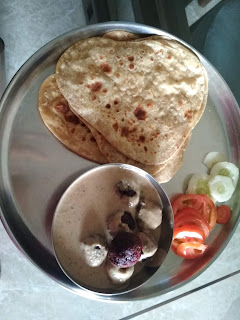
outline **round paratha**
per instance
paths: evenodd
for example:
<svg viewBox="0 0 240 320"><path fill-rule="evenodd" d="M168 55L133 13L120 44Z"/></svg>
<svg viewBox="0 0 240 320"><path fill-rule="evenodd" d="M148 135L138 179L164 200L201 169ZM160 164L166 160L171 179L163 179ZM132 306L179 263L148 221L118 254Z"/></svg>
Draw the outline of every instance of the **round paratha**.
<svg viewBox="0 0 240 320"><path fill-rule="evenodd" d="M137 35L124 30L112 30L110 31L109 31L102 36L103 38L107 38L112 39L118 41L126 41L138 39L140 37Z"/></svg>
<svg viewBox="0 0 240 320"><path fill-rule="evenodd" d="M127 157L115 148L104 138L102 134L89 124L83 119L81 118L82 121L88 126L96 141L101 152L105 157L108 161L110 163L123 163L132 165L138 167L152 175L156 174L168 164L166 163L158 165L146 165Z"/></svg>
<svg viewBox="0 0 240 320"><path fill-rule="evenodd" d="M89 129L70 109L68 103L59 90L56 83L55 75L51 75L43 82L39 90L38 107L41 117L44 123L57 139L61 141L66 147L83 157L101 164L107 162L106 158L102 154L99 149L95 139Z"/></svg>
<svg viewBox="0 0 240 320"><path fill-rule="evenodd" d="M183 145L174 155L165 165L163 168L159 170L159 172L153 175L156 180L160 183L165 183L172 179L173 176L177 173L180 168L182 164L185 152L189 142L191 138L191 133L190 135L183 144Z"/></svg>
<svg viewBox="0 0 240 320"><path fill-rule="evenodd" d="M152 39L144 39L133 41L115 41L107 38L93 37L78 42L65 51L57 63L56 76L58 87L73 109L75 113L79 115L100 132L109 143L126 156L142 163L150 165L160 164L168 161L175 152L180 149L189 134L199 120L205 108L207 92L207 82L202 65L195 54L177 41L156 37Z"/></svg>

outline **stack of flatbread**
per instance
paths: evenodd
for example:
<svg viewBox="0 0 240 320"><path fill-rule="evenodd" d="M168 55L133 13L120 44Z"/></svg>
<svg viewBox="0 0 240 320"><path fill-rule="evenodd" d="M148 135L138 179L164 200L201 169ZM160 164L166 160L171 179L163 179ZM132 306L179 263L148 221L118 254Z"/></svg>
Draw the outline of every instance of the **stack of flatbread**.
<svg viewBox="0 0 240 320"><path fill-rule="evenodd" d="M205 69L195 54L177 41L158 36L153 36L146 38L137 38L135 35L120 31L114 31L102 37L93 37L82 40L69 47L58 60L56 68L56 74L49 77L45 80L40 88L38 106L43 121L52 133L68 148L83 157L101 164L106 163L125 163L134 165L150 173L161 183L169 181L181 166L184 154L193 130L203 113L206 103L208 91L208 82Z"/></svg>

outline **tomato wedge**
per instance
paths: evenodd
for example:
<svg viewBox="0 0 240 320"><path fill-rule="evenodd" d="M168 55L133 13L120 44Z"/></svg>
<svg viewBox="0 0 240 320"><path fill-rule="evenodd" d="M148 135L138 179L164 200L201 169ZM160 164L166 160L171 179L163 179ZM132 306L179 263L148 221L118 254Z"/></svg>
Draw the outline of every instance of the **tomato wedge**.
<svg viewBox="0 0 240 320"><path fill-rule="evenodd" d="M207 220L209 224L210 230L212 230L216 223L217 217L217 212L215 204L213 202L210 197L204 194L205 195L200 195L205 199L206 203L206 210L205 217Z"/></svg>
<svg viewBox="0 0 240 320"><path fill-rule="evenodd" d="M201 244L204 242L205 238L204 234L201 227L194 225L185 225L181 227L179 227L174 229L173 239L172 246L174 246L176 248L182 243L189 243L189 242L193 243L197 243Z"/></svg>
<svg viewBox="0 0 240 320"><path fill-rule="evenodd" d="M222 205L218 207L217 208L217 218L216 222L220 224L226 224L229 220L231 217L232 212L231 212L230 208L226 205Z"/></svg>
<svg viewBox="0 0 240 320"><path fill-rule="evenodd" d="M196 209L188 207L187 207L178 211L176 215L174 217L174 224L175 228L177 228L186 225L195 225L201 228L204 234L205 239L208 237L209 233L209 226L208 222Z"/></svg>
<svg viewBox="0 0 240 320"><path fill-rule="evenodd" d="M207 247L207 245L196 243L183 243L178 246L176 251L177 255L185 259L194 259L199 257L202 256L205 251Z"/></svg>

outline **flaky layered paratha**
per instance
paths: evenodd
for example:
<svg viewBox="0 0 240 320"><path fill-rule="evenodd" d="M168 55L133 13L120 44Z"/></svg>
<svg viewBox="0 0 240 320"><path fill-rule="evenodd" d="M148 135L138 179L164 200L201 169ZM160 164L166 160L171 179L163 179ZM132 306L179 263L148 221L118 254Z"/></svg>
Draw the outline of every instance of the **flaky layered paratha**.
<svg viewBox="0 0 240 320"><path fill-rule="evenodd" d="M70 109L68 103L59 90L56 83L55 75L50 75L43 83L40 88L38 100L38 106L40 114L44 123L53 134L68 148L81 156L93 161L100 163L107 163L106 159L99 150L97 143L90 130Z"/></svg>
<svg viewBox="0 0 240 320"><path fill-rule="evenodd" d="M109 39L95 37L80 41L66 50L57 63L56 76L59 89L68 101L75 112L87 121L107 139L109 143L126 156L142 163L153 165L164 163L181 147L189 134L200 118L204 110L207 93L207 81L201 64L197 57L188 49L176 41L163 39L159 37L152 39L146 39L134 41L116 41Z"/></svg>
<svg viewBox="0 0 240 320"><path fill-rule="evenodd" d="M191 138L191 133L190 136L187 138L183 144L183 145L174 155L165 165L162 169L159 170L159 172L153 175L156 180L160 183L165 183L172 179L172 178L177 172L180 168L182 164L184 156L184 154Z"/></svg>
<svg viewBox="0 0 240 320"><path fill-rule="evenodd" d="M103 35L103 38L107 38L112 39L118 41L126 41L138 39L139 37L138 35L131 33L127 31L121 30L113 30L108 32Z"/></svg>
<svg viewBox="0 0 240 320"><path fill-rule="evenodd" d="M165 183L169 181L176 173L180 168L182 164L183 160L184 154L191 138L191 133L188 137L181 148L171 157L169 161L159 165L153 166L155 165L145 165L141 163L126 157L126 156L121 153L109 143L103 136L103 135L82 119L83 122L88 126L97 142L99 148L110 164L111 163L124 163L136 166L144 170L155 177L156 180L160 183Z"/></svg>
<svg viewBox="0 0 240 320"><path fill-rule="evenodd" d="M89 128L95 139L101 152L105 157L109 163L123 163L133 165L142 169L146 171L151 175L156 174L168 164L166 163L158 165L146 165L134 160L129 158L120 152L115 148L104 138L102 134L89 124L83 119L81 119Z"/></svg>

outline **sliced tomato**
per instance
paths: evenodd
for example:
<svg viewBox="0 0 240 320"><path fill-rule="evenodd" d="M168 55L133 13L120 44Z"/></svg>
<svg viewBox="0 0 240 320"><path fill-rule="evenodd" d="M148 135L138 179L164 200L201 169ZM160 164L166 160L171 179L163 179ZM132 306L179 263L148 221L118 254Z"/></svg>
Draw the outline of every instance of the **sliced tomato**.
<svg viewBox="0 0 240 320"><path fill-rule="evenodd" d="M197 243L193 243L189 242L190 243L184 243L180 244L177 248L177 255L185 259L194 259L202 256L205 251L207 247L207 245Z"/></svg>
<svg viewBox="0 0 240 320"><path fill-rule="evenodd" d="M170 201L172 205L176 199L185 194L181 193L176 193L178 194L174 194L171 198Z"/></svg>
<svg viewBox="0 0 240 320"><path fill-rule="evenodd" d="M201 227L194 225L183 225L185 226L178 227L174 229L173 240L172 245L176 248L182 243L187 243L189 242L194 243L198 243L202 244L204 242L205 238L205 236Z"/></svg>
<svg viewBox="0 0 240 320"><path fill-rule="evenodd" d="M220 224L226 224L229 220L231 217L232 212L231 212L230 208L226 205L222 205L216 208L217 212L217 218L216 222Z"/></svg>
<svg viewBox="0 0 240 320"><path fill-rule="evenodd" d="M216 223L217 217L217 212L215 204L213 202L210 197L204 194L205 195L200 195L205 199L206 203L206 211L204 212L205 216L209 224L210 230L212 230Z"/></svg>
<svg viewBox="0 0 240 320"><path fill-rule="evenodd" d="M206 209L206 202L204 198L199 195L193 194L187 194L183 195L180 195L172 204L173 211L174 215L180 210L186 207L190 207L196 209L197 211L204 212Z"/></svg>
<svg viewBox="0 0 240 320"><path fill-rule="evenodd" d="M196 210L208 221L210 230L213 228L216 222L216 208L212 200L206 195L185 194L187 195L184 195L180 196L173 202L172 206L174 215L180 210L186 207L188 207L192 208Z"/></svg>
<svg viewBox="0 0 240 320"><path fill-rule="evenodd" d="M177 248L172 245L171 248L173 252L177 255Z"/></svg>
<svg viewBox="0 0 240 320"><path fill-rule="evenodd" d="M201 228L204 234L205 239L208 237L209 233L209 226L208 222L196 209L188 207L187 207L178 211L176 215L174 217L174 224L175 228L177 228L186 225L195 225Z"/></svg>

